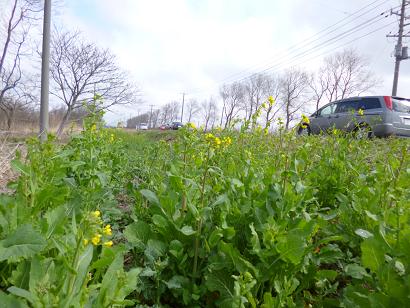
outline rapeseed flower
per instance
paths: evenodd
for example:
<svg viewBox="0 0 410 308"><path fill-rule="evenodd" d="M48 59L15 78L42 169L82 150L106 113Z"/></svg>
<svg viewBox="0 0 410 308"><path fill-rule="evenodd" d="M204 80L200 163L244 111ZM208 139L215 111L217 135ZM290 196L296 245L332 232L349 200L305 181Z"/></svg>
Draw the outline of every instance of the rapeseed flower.
<svg viewBox="0 0 410 308"><path fill-rule="evenodd" d="M271 96L269 96L268 100L270 107L271 105L272 107L275 102L274 98Z"/></svg>
<svg viewBox="0 0 410 308"><path fill-rule="evenodd" d="M361 116L365 115L364 114L363 108L362 110L361 107L358 111L358 115Z"/></svg>
<svg viewBox="0 0 410 308"><path fill-rule="evenodd" d="M101 212L98 210L94 211L93 210L92 215L93 217L97 218L101 216Z"/></svg>
<svg viewBox="0 0 410 308"><path fill-rule="evenodd" d="M112 234L112 230L110 225L109 224L107 225L103 228L103 234L106 235L111 236Z"/></svg>
<svg viewBox="0 0 410 308"><path fill-rule="evenodd" d="M302 122L306 124L310 124L310 119L306 116L303 114L302 115Z"/></svg>
<svg viewBox="0 0 410 308"><path fill-rule="evenodd" d="M113 246L113 242L111 241L107 241L106 243L105 241L103 245L106 247L112 247Z"/></svg>
<svg viewBox="0 0 410 308"><path fill-rule="evenodd" d="M191 122L190 122L185 125L189 128L196 129L197 128L195 124Z"/></svg>
<svg viewBox="0 0 410 308"><path fill-rule="evenodd" d="M95 246L99 244L101 240L101 234L96 234L91 240L92 244L95 245Z"/></svg>

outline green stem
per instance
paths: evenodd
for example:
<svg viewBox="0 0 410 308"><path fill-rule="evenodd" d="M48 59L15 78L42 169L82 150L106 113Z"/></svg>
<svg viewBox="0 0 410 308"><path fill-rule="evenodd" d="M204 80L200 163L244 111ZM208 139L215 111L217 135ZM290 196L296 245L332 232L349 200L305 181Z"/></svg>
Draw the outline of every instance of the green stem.
<svg viewBox="0 0 410 308"><path fill-rule="evenodd" d="M195 246L194 251L195 251L194 255L193 276L195 277L196 275L198 263L199 246L202 228L202 218L200 218L198 222L197 229L197 235L195 241ZM202 210L204 204L205 188L206 179L208 172L210 153L210 146L208 149L207 157L204 174L203 175L201 187L201 201L200 205Z"/></svg>

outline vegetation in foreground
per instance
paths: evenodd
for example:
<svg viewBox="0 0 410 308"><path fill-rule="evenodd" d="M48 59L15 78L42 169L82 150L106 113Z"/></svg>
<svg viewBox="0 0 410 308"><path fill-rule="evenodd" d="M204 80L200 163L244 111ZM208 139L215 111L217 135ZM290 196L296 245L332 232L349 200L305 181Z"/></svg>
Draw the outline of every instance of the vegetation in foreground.
<svg viewBox="0 0 410 308"><path fill-rule="evenodd" d="M13 160L13 168L21 173L19 179L10 185L16 192L12 195L0 195L0 306L5 307L116 307L128 306L151 307L376 307L410 307L410 189L409 141L399 139L354 140L336 134L325 137L300 137L281 131L274 137L258 127L251 132L222 130L205 133L190 126L159 141L148 135L103 130L92 117L85 124L85 131L65 144L28 142L27 158Z"/></svg>

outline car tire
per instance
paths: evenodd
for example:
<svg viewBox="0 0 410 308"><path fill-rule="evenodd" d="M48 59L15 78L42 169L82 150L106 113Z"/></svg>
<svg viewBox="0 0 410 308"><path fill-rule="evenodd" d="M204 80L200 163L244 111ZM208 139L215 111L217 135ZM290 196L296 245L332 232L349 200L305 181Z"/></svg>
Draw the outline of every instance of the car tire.
<svg viewBox="0 0 410 308"><path fill-rule="evenodd" d="M306 124L303 125L307 126L305 128L301 126L299 127L298 131L298 135L300 136L304 136L311 135L311 133L310 126Z"/></svg>
<svg viewBox="0 0 410 308"><path fill-rule="evenodd" d="M370 126L369 125L365 123L361 123L355 128L354 133L354 137L357 139L369 139L373 137L373 133Z"/></svg>

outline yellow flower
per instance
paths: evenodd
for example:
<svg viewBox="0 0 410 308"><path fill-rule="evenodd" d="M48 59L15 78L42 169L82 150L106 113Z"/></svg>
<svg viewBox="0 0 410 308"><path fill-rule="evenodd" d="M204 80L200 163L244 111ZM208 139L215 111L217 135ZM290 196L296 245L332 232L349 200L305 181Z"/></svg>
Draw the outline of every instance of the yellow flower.
<svg viewBox="0 0 410 308"><path fill-rule="evenodd" d="M337 135L338 134L338 130L335 128L333 128L332 133L333 135Z"/></svg>
<svg viewBox="0 0 410 308"><path fill-rule="evenodd" d="M103 228L103 234L110 236L112 235L112 230L110 225L109 224L107 225Z"/></svg>
<svg viewBox="0 0 410 308"><path fill-rule="evenodd" d="M91 131L95 131L97 127L96 124L93 124L91 127Z"/></svg>
<svg viewBox="0 0 410 308"><path fill-rule="evenodd" d="M205 136L206 139L209 140L214 138L214 135L210 133L207 133Z"/></svg>
<svg viewBox="0 0 410 308"><path fill-rule="evenodd" d="M99 218L101 216L101 212L99 210L95 210L97 211L94 211L91 213L94 218Z"/></svg>
<svg viewBox="0 0 410 308"><path fill-rule="evenodd" d="M267 108L267 104L265 103L263 103L262 106L262 108L266 109Z"/></svg>
<svg viewBox="0 0 410 308"><path fill-rule="evenodd" d="M187 124L188 129L189 128L196 129L197 128L195 124L190 122L188 123Z"/></svg>
<svg viewBox="0 0 410 308"><path fill-rule="evenodd" d="M88 239L83 239L83 245L86 246L88 245L89 241Z"/></svg>
<svg viewBox="0 0 410 308"><path fill-rule="evenodd" d="M221 144L221 139L219 137L215 137L214 142L215 140L215 145L218 146Z"/></svg>
<svg viewBox="0 0 410 308"><path fill-rule="evenodd" d="M365 115L364 114L363 108L362 110L361 107L358 111L358 115L361 116Z"/></svg>
<svg viewBox="0 0 410 308"><path fill-rule="evenodd" d="M303 114L302 115L302 122L306 124L310 124L310 119L306 116Z"/></svg>
<svg viewBox="0 0 410 308"><path fill-rule="evenodd" d="M92 244L96 246L97 245L99 244L101 240L101 236L100 234L96 234L91 240Z"/></svg>
<svg viewBox="0 0 410 308"><path fill-rule="evenodd" d="M307 125L303 124L301 126L302 129L306 129L307 127Z"/></svg>
<svg viewBox="0 0 410 308"><path fill-rule="evenodd" d="M106 247L112 247L113 246L113 242L111 241L107 241L106 243L105 241L103 245Z"/></svg>
<svg viewBox="0 0 410 308"><path fill-rule="evenodd" d="M229 137L225 137L223 140L224 144L226 145L230 145L232 143L232 139Z"/></svg>
<svg viewBox="0 0 410 308"><path fill-rule="evenodd" d="M272 106L275 102L274 98L271 96L269 96L268 101L269 101L269 105Z"/></svg>
<svg viewBox="0 0 410 308"><path fill-rule="evenodd" d="M114 139L114 134L111 134L110 137L110 143L113 143Z"/></svg>

